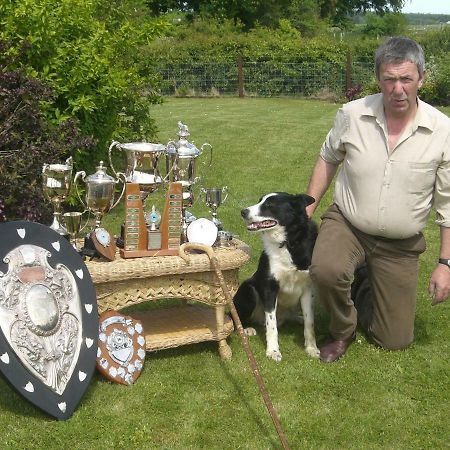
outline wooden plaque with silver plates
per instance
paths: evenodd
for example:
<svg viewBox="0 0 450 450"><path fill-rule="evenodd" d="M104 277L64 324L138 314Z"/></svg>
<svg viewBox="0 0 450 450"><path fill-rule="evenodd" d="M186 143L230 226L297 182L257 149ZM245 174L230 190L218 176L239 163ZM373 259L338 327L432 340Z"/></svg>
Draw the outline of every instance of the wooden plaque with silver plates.
<svg viewBox="0 0 450 450"><path fill-rule="evenodd" d="M113 310L109 310L100 315L99 322L99 333L96 368L99 372L111 381L127 385L133 384L141 373L145 360L145 339L141 322L138 320Z"/></svg>
<svg viewBox="0 0 450 450"><path fill-rule="evenodd" d="M125 193L125 216L124 239L124 248L120 250L122 258L130 258L152 256L161 256L178 255L179 249L181 243L182 225L182 184L178 182L170 183L166 197L164 209L161 219L159 230L153 230L147 226L143 205L140 194L139 184L135 183L127 183ZM153 210L149 221L158 220Z"/></svg>

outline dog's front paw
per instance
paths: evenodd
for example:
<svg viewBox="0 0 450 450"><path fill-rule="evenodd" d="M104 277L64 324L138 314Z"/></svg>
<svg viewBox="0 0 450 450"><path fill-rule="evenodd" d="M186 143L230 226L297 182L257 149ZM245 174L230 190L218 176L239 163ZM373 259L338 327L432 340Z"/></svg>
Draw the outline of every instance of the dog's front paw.
<svg viewBox="0 0 450 450"><path fill-rule="evenodd" d="M266 352L266 356L271 359L272 359L277 362L279 362L282 360L282 356L279 350L267 350Z"/></svg>
<svg viewBox="0 0 450 450"><path fill-rule="evenodd" d="M319 358L320 354L320 350L315 346L309 346L305 348L307 354L311 357L316 359Z"/></svg>
<svg viewBox="0 0 450 450"><path fill-rule="evenodd" d="M257 334L256 330L254 328L250 327L246 328L245 327L244 331L247 336L256 336Z"/></svg>

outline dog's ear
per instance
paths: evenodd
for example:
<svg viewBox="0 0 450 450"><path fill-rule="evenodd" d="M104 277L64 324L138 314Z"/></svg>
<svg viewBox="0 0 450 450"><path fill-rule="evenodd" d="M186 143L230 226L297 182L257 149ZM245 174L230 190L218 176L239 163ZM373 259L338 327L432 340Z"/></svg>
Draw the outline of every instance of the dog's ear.
<svg viewBox="0 0 450 450"><path fill-rule="evenodd" d="M300 201L305 207L315 202L315 199L312 197L306 194L297 194L296 197L296 199Z"/></svg>
<svg viewBox="0 0 450 450"><path fill-rule="evenodd" d="M312 197L306 194L303 194L303 196L306 202L306 206L313 204L315 202L315 198Z"/></svg>

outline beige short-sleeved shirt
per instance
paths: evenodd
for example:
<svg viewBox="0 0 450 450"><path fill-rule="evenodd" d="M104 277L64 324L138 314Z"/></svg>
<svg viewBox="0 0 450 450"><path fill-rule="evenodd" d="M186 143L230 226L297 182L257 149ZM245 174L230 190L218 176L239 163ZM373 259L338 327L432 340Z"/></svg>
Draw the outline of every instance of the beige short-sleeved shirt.
<svg viewBox="0 0 450 450"><path fill-rule="evenodd" d="M425 226L434 202L437 213L437 224L450 228L450 118L436 109L419 99L417 113L413 122L405 130L394 149L390 153L388 146L388 131L383 109L382 94L376 94L346 104L338 110L333 128L328 134L320 152L321 157L327 162L341 165L336 181L334 199L344 216L357 228L366 233L395 239L408 238L420 232Z"/></svg>

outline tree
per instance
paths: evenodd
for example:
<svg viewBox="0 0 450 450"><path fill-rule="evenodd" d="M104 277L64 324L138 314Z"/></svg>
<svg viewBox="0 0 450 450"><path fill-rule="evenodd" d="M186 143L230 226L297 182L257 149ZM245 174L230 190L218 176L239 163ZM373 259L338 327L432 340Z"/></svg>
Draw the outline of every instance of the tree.
<svg viewBox="0 0 450 450"><path fill-rule="evenodd" d="M99 159L103 159L107 146L117 129L121 114L133 119L128 124L129 136L133 131L134 139L151 138L155 133L154 123L148 115L148 105L161 101L155 92L157 76L153 73L151 62L140 60L140 48L165 31L168 26L165 20L150 18L143 0L13 0L0 3L0 37L11 44L10 53L17 52L26 41L31 45L20 59L20 65L9 65L8 70L22 69L29 75L42 81L52 89L53 97L42 103L46 117L53 123L61 123L70 118L76 118L83 133L95 136L98 142ZM87 170L96 164L92 155L79 152L75 157L84 163L79 165Z"/></svg>
<svg viewBox="0 0 450 450"><path fill-rule="evenodd" d="M387 13L382 16L379 16L373 13L368 13L366 16L366 24L364 28L364 33L370 36L376 37L386 35L398 35L403 33L406 28L406 19L404 15L397 13Z"/></svg>
<svg viewBox="0 0 450 450"><path fill-rule="evenodd" d="M43 197L41 175L43 163L60 163L80 149L92 150L93 140L81 136L74 121L70 120L59 124L49 124L40 109L40 102L48 102L52 100L52 92L45 84L25 74L19 70L7 70L11 63L7 55L10 49L5 42L0 41L0 208L0 221L19 219L50 223L50 209ZM23 47L16 57L16 63L26 53Z"/></svg>
<svg viewBox="0 0 450 450"><path fill-rule="evenodd" d="M292 0L189 0L185 1L173 0L147 0L146 2L152 13L158 15L176 10L186 13L192 18L198 15L213 17L220 20L231 19L236 23L241 22L247 30L252 28L258 24L269 27L277 27L280 19L285 18L285 13Z"/></svg>
<svg viewBox="0 0 450 450"><path fill-rule="evenodd" d="M322 18L330 20L333 25L338 26L346 25L350 16L371 11L378 15L382 15L389 12L400 12L406 0L318 0L320 8L320 13Z"/></svg>

